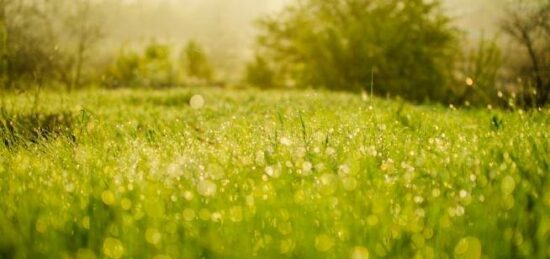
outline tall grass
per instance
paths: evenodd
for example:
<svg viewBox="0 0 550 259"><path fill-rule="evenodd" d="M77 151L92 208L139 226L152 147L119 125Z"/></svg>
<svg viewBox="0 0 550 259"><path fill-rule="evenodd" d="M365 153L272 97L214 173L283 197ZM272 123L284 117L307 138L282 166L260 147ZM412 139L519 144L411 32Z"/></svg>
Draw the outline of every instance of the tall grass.
<svg viewBox="0 0 550 259"><path fill-rule="evenodd" d="M77 92L66 95L44 92L38 115L27 115L32 103L19 96L8 96L0 120L2 139L17 139L0 145L0 258L11 258L379 258L544 258L550 256L550 201L548 175L550 171L550 115L548 109L541 112L503 112L487 110L458 110L435 106L415 106L377 99L366 102L356 95L316 92L238 91L190 89L158 91L111 91ZM189 99L198 94L206 100L204 107L189 107ZM47 129L57 137L39 137L32 128Z"/></svg>

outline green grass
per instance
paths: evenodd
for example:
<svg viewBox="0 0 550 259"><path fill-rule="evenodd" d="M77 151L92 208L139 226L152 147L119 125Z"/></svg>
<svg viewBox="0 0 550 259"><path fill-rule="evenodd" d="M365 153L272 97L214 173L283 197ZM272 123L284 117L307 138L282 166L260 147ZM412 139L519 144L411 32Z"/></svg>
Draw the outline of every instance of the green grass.
<svg viewBox="0 0 550 259"><path fill-rule="evenodd" d="M32 98L14 94L3 94L0 121L0 258L368 258L549 258L550 252L550 111L528 112L507 112L486 110L458 110L434 106L417 106L384 100L365 101L355 95L318 92L270 92L188 89L164 91L97 91L66 94L44 93L34 109ZM188 102L194 94L201 94L207 103L200 109L192 109Z"/></svg>

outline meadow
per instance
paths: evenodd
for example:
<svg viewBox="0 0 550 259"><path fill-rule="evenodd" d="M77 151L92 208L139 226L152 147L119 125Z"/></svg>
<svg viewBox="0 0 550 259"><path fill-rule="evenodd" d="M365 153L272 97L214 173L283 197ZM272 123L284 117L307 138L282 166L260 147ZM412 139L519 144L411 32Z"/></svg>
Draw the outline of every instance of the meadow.
<svg viewBox="0 0 550 259"><path fill-rule="evenodd" d="M42 92L39 96L4 92L0 99L0 258L354 258L549 258L550 252L550 109L536 111L453 108L436 105L414 105L396 100L372 99L350 94L319 91L270 91L191 88L167 90L88 90L69 93Z"/></svg>

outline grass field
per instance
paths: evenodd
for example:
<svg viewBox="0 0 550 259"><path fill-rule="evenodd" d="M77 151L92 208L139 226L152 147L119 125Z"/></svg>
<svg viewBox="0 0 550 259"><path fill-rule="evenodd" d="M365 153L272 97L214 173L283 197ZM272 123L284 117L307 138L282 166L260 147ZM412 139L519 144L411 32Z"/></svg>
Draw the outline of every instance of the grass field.
<svg viewBox="0 0 550 259"><path fill-rule="evenodd" d="M185 89L161 91L93 91L68 94L43 93L37 103L27 95L2 94L0 117L0 258L354 258L549 258L550 253L550 110L526 112L507 112L484 109L459 110L435 106L416 106L388 100L363 100L357 95L317 92L272 92Z"/></svg>

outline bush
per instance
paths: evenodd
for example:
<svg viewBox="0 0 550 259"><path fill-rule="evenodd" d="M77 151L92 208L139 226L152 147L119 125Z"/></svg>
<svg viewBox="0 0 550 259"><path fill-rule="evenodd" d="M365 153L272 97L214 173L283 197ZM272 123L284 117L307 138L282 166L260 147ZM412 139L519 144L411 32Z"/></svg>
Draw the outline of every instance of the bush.
<svg viewBox="0 0 550 259"><path fill-rule="evenodd" d="M107 79L105 83L110 87L167 87L172 86L178 82L177 77L171 57L170 47L167 45L152 43L145 48L144 52L141 56L135 52L122 49L107 73Z"/></svg>
<svg viewBox="0 0 550 259"><path fill-rule="evenodd" d="M437 100L446 99L452 80L452 73L456 58L456 31L450 24L440 7L440 1L430 1L416 0L406 1L390 0L306 0L290 6L277 16L261 20L259 24L262 32L258 39L260 49L257 54L272 61L277 73L291 86L294 82L301 86L323 87L335 90L359 91L369 86L372 78L371 71L375 70L375 93L382 95L399 95L410 100L422 101L426 99Z"/></svg>
<svg viewBox="0 0 550 259"><path fill-rule="evenodd" d="M276 86L277 84L275 81L275 75L273 70L265 59L260 56L256 56L254 62L247 65L246 72L246 82L251 85L264 88L268 88Z"/></svg>
<svg viewBox="0 0 550 259"><path fill-rule="evenodd" d="M184 48L181 53L180 64L183 69L185 74L191 78L191 80L196 80L205 82L209 82L213 79L213 74L212 69L207 56L205 52L200 44L194 41L190 41Z"/></svg>

